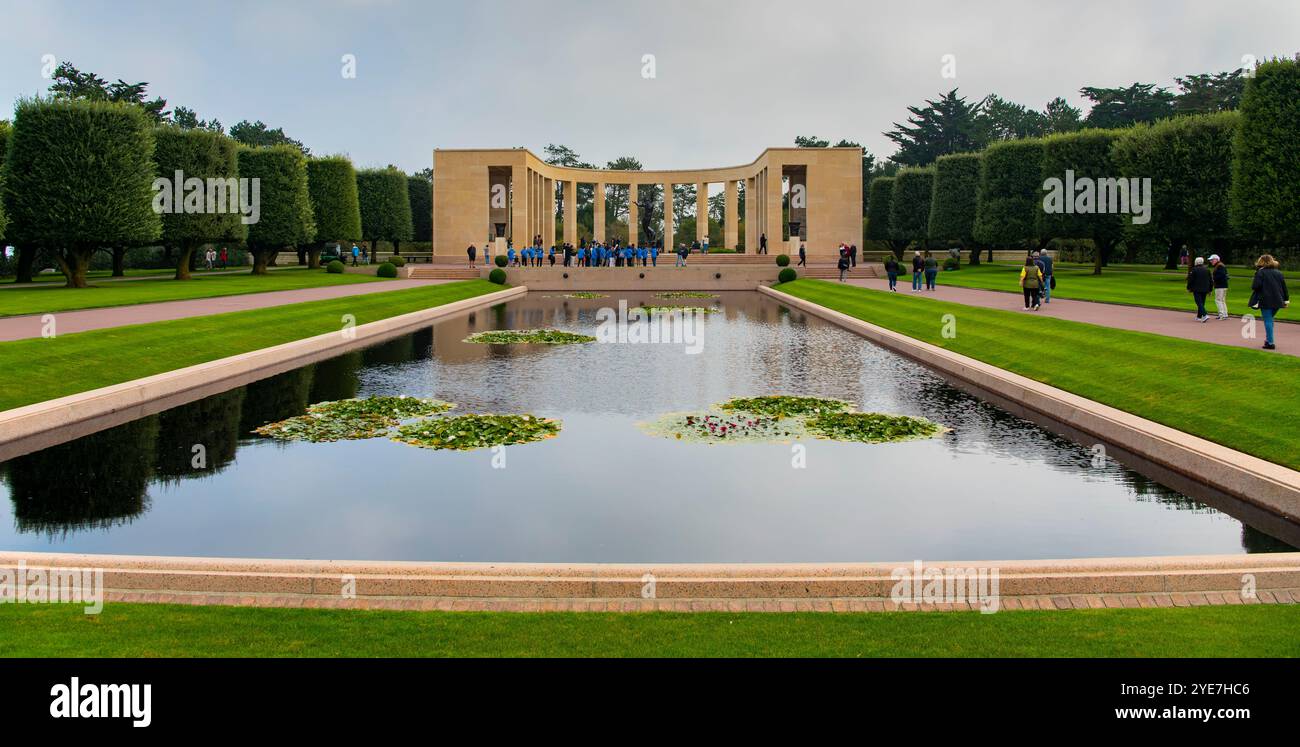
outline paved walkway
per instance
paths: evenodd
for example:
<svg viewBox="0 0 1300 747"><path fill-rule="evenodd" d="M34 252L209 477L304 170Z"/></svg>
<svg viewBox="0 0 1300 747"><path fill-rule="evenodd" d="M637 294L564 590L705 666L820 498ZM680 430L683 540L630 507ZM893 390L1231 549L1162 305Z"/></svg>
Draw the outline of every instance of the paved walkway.
<svg viewBox="0 0 1300 747"><path fill-rule="evenodd" d="M332 299L454 282L440 279L418 280L399 279L391 281L277 291L206 298L58 312L54 314L59 335L129 325L272 307L303 302ZM0 341L11 341L42 336L42 314L0 318Z"/></svg>
<svg viewBox="0 0 1300 747"><path fill-rule="evenodd" d="M911 292L910 278L899 278L898 293L953 302L973 306L1046 316L1128 330L1145 332L1197 341L1257 349L1262 347L1264 338L1263 321L1257 318L1255 325L1256 339L1242 338L1243 323L1239 316L1222 321L1213 318L1205 323L1196 322L1194 313L1180 311L1057 298L1036 312L1024 312L1022 295L1004 292L939 285L936 291ZM1300 326L1280 322L1275 328L1275 340L1280 354L1300 356ZM852 285L882 290L888 290L888 281L884 279L860 279L847 281Z"/></svg>
<svg viewBox="0 0 1300 747"><path fill-rule="evenodd" d="M147 280L156 280L174 277L174 270L168 271L160 270L158 274L134 275L120 277L102 276L96 276L88 278L88 282L94 284L110 282L114 283ZM62 286L64 282L63 276L56 273L58 281L38 281L34 283L14 283L7 278L0 286L0 290L30 289L47 286ZM196 270L191 274L195 277L204 277L220 275L249 274L249 268L244 266L238 268L203 271ZM271 271L276 271L294 269L305 269L297 265L267 267ZM40 277L49 277L47 274Z"/></svg>

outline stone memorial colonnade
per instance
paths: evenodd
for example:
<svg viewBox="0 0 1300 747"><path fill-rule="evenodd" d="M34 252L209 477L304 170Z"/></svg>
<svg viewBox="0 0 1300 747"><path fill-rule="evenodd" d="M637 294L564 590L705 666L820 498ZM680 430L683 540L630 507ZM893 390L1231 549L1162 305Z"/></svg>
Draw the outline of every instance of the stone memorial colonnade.
<svg viewBox="0 0 1300 747"><path fill-rule="evenodd" d="M759 235L766 234L770 254L786 251L782 238L787 228L798 228L811 257L834 258L840 242L862 245L861 148L768 148L749 165L703 169L637 171L571 168L548 164L524 148L509 149L436 149L433 154L433 253L462 256L469 245L481 246L492 236L510 237L517 248L527 244L540 234L545 244L578 243L576 193L577 183L595 185L594 241L605 241L605 188L615 184L629 187L629 242L638 241L637 188L644 185L663 186L664 240L665 247L707 236L707 221L697 221L696 237L677 236L673 225L672 184L696 184L698 211L707 209L708 184L723 183L725 196L724 247L735 248L738 242L738 184L745 183L745 217L748 254L757 251ZM560 237L555 235L555 185L562 187L564 210ZM791 208L788 218L783 214L784 180L788 180Z"/></svg>

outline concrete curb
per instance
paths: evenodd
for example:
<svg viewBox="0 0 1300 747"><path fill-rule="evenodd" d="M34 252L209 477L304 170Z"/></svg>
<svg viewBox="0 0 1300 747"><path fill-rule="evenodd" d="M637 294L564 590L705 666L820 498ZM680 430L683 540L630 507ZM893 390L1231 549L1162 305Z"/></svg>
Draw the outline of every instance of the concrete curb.
<svg viewBox="0 0 1300 747"><path fill-rule="evenodd" d="M145 593L290 595L324 599L343 597L345 590L359 598L568 599L642 599L652 581L654 599L799 599L888 598L901 577L918 578L913 561L894 563L805 564L650 564L442 563L199 558L5 552L0 554L0 568L52 571L59 569L103 569L103 588L119 592ZM1014 561L974 561L925 563L924 571L959 569L967 573L997 570L999 595L1016 596L1087 594L1173 594L1219 592L1242 593L1247 576L1259 592L1300 588L1300 553L1278 554Z"/></svg>
<svg viewBox="0 0 1300 747"><path fill-rule="evenodd" d="M1067 427L1105 441L1164 468L1207 484L1215 489L1296 522L1300 522L1300 472L1212 442L921 341L765 286L757 291L787 305L825 319L942 374L1009 401Z"/></svg>
<svg viewBox="0 0 1300 747"><path fill-rule="evenodd" d="M380 339L419 329L435 319L502 302L527 294L527 288L517 287L457 301L357 326L350 338L341 338L341 332L331 332L89 391L0 412L0 461L71 440L270 376L375 343Z"/></svg>

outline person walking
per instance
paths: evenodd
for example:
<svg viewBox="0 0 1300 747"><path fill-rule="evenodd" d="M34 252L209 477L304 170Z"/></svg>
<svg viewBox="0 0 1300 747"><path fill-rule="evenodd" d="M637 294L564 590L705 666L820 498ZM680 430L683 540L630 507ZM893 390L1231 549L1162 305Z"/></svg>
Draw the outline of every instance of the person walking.
<svg viewBox="0 0 1300 747"><path fill-rule="evenodd" d="M936 291L936 280L938 272L938 260L934 258L929 251L926 251L924 261L926 289L932 291Z"/></svg>
<svg viewBox="0 0 1300 747"><path fill-rule="evenodd" d="M1051 293L1054 283L1054 261L1047 249L1043 249L1039 254L1039 266L1043 274L1042 303L1050 305Z"/></svg>
<svg viewBox="0 0 1300 747"><path fill-rule="evenodd" d="M799 249L799 258L797 266L806 266L806 245L801 242Z"/></svg>
<svg viewBox="0 0 1300 747"><path fill-rule="evenodd" d="M896 292L897 280L900 268L898 261L891 253L886 260L884 265L888 280L890 292Z"/></svg>
<svg viewBox="0 0 1300 747"><path fill-rule="evenodd" d="M760 235L759 246L759 254L767 254L767 240L765 232Z"/></svg>
<svg viewBox="0 0 1300 747"><path fill-rule="evenodd" d="M913 278L912 287L913 292L919 292L922 288L922 275L924 264L920 251L915 251L911 262Z"/></svg>
<svg viewBox="0 0 1300 747"><path fill-rule="evenodd" d="M357 266L359 261L360 254L360 250L358 246L354 243L351 249L352 261L352 266Z"/></svg>
<svg viewBox="0 0 1300 747"><path fill-rule="evenodd" d="M858 249L856 245L850 245L849 250L849 256L851 264L851 267L856 268L857 262Z"/></svg>
<svg viewBox="0 0 1300 747"><path fill-rule="evenodd" d="M1043 273L1032 257L1027 257L1021 271L1019 281L1023 293L1025 310L1032 310L1037 311L1040 307L1040 293L1043 282Z"/></svg>
<svg viewBox="0 0 1300 747"><path fill-rule="evenodd" d="M223 246L220 251L219 258L221 268L224 269L227 267L228 261L228 252L227 248Z"/></svg>
<svg viewBox="0 0 1300 747"><path fill-rule="evenodd" d="M1219 255L1215 254L1210 256L1209 261L1213 268L1213 274L1214 297L1217 313L1217 319L1224 320L1229 318L1227 303L1226 299L1229 282L1229 275L1227 267L1222 261Z"/></svg>
<svg viewBox="0 0 1300 747"><path fill-rule="evenodd" d="M1267 350L1275 350L1274 329L1274 322L1277 312L1289 306L1289 293L1284 276L1279 267L1279 262L1269 254L1264 254L1255 263L1256 271L1252 284L1252 294L1248 305L1252 308L1259 309L1265 325L1266 341L1263 348Z"/></svg>
<svg viewBox="0 0 1300 747"><path fill-rule="evenodd" d="M839 259L837 265L839 272L839 276L840 282L844 282L846 273L847 273L850 267L850 260L848 254L842 254Z"/></svg>
<svg viewBox="0 0 1300 747"><path fill-rule="evenodd" d="M1197 321L1203 323L1209 319L1205 306L1205 301L1213 289L1213 281L1210 271L1205 265L1204 257L1196 257L1193 265L1188 274L1186 286L1187 290L1192 293L1196 305L1197 315Z"/></svg>
<svg viewBox="0 0 1300 747"><path fill-rule="evenodd" d="M659 251L657 243L650 246L648 250L652 267L657 267L657 258Z"/></svg>
<svg viewBox="0 0 1300 747"><path fill-rule="evenodd" d="M471 268L476 268L476 259L477 249L475 245L472 244L468 246L466 251Z"/></svg>

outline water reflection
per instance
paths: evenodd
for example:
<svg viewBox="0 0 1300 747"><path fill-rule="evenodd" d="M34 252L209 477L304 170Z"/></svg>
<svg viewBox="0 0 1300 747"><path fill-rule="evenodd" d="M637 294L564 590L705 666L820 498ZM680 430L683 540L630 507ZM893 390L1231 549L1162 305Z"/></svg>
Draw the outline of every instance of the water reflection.
<svg viewBox="0 0 1300 747"><path fill-rule="evenodd" d="M1113 461L1096 469L1091 449L1032 424L949 384L925 369L829 324L751 294L722 294L722 312L705 317L705 350L694 356L673 345L500 346L465 343L467 335L486 330L552 327L591 334L601 306L712 305L708 298L666 302L650 293L623 293L602 300L533 296L442 321L434 326L3 464L13 517L11 531L0 518L0 547L93 552L445 560L556 561L842 561L923 558L1028 558L1291 550L1286 543ZM446 399L468 412L531 412L565 421L559 439L509 450L509 469L494 470L486 453L429 452L381 440L327 444L286 444L252 436L254 427L303 413L310 402L397 393ZM953 429L938 440L883 446L808 441L809 469L791 470L789 445L691 446L643 435L634 423L666 412L702 408L729 397L779 393L846 398L863 409L927 416ZM205 461L195 464L195 446L203 446Z"/></svg>

